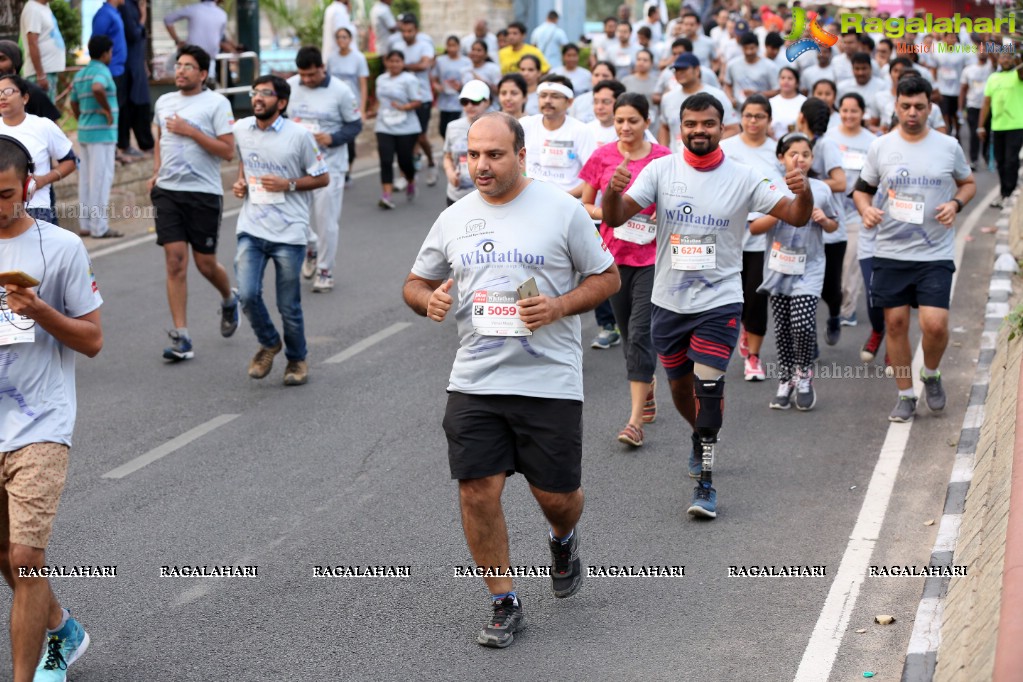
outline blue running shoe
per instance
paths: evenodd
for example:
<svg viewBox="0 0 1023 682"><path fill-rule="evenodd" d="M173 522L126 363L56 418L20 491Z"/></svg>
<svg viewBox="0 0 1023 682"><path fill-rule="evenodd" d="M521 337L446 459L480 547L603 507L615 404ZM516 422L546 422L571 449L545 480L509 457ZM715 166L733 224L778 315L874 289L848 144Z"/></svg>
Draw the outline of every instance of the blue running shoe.
<svg viewBox="0 0 1023 682"><path fill-rule="evenodd" d="M692 441L692 447L689 459L689 477L696 479L701 477L703 467L702 462L702 447L700 439L697 433L693 432L691 437Z"/></svg>
<svg viewBox="0 0 1023 682"><path fill-rule="evenodd" d="M90 643L89 635L75 619L70 617L62 629L54 633L48 633L42 658L36 670L34 677L34 682L62 682L66 680L68 666L73 663L84 654Z"/></svg>
<svg viewBox="0 0 1023 682"><path fill-rule="evenodd" d="M710 482L701 481L695 486L691 505L688 509L688 514L695 516L701 516L707 518L716 518L716 492Z"/></svg>
<svg viewBox="0 0 1023 682"><path fill-rule="evenodd" d="M163 357L174 362L178 362L194 358L194 353L192 343L189 337L181 336L176 330L172 330L168 332L172 345L164 349L163 353Z"/></svg>

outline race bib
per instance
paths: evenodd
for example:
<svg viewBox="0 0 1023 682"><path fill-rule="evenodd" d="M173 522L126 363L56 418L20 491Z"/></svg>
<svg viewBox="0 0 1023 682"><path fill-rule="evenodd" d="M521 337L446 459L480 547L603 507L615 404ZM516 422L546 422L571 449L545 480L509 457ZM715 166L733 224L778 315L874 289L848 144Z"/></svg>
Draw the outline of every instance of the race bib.
<svg viewBox="0 0 1023 682"><path fill-rule="evenodd" d="M478 290L474 292L472 304L472 324L476 333L485 336L528 336L532 334L523 321L519 316L519 309L517 305L518 295L516 291L496 291Z"/></svg>
<svg viewBox="0 0 1023 682"><path fill-rule="evenodd" d="M920 225L924 220L924 199L923 195L898 192L893 189L888 189L889 197L887 208L889 215L896 221Z"/></svg>
<svg viewBox="0 0 1023 682"><path fill-rule="evenodd" d="M549 168L565 168L571 166L575 157L574 148L574 143L569 140L545 140L540 155L540 165Z"/></svg>
<svg viewBox="0 0 1023 682"><path fill-rule="evenodd" d="M381 118L385 124L391 127L397 127L403 124L407 120L409 113L408 111L402 111L392 108L386 108L381 111Z"/></svg>
<svg viewBox="0 0 1023 682"><path fill-rule="evenodd" d="M35 321L28 317L13 312L5 306L4 310L0 311L0 346L21 343L33 343L35 339Z"/></svg>
<svg viewBox="0 0 1023 682"><path fill-rule="evenodd" d="M632 58L630 54L626 53L622 53L616 57L614 62L615 66L622 68L627 68L631 67L632 63Z"/></svg>
<svg viewBox="0 0 1023 682"><path fill-rule="evenodd" d="M642 214L638 214L628 220L621 226L614 228L613 234L616 239L641 245L649 244L656 238L656 223L651 221L650 216Z"/></svg>
<svg viewBox="0 0 1023 682"><path fill-rule="evenodd" d="M958 80L956 69L951 67L938 67L938 79L947 83L957 82Z"/></svg>
<svg viewBox="0 0 1023 682"><path fill-rule="evenodd" d="M768 263L768 268L784 275L802 275L805 273L806 261L806 253L805 248L794 248L785 246L778 242L774 242L772 245Z"/></svg>
<svg viewBox="0 0 1023 682"><path fill-rule="evenodd" d="M473 182L469 172L468 162L466 153L461 153L458 157L457 171L459 180L459 188L465 189L473 186Z"/></svg>
<svg viewBox="0 0 1023 682"><path fill-rule="evenodd" d="M321 128L320 128L318 120L314 119L292 119L297 123L309 131L314 134L320 132Z"/></svg>
<svg viewBox="0 0 1023 682"><path fill-rule="evenodd" d="M716 268L716 235L689 235L671 234L670 241L671 265L672 269L687 271L695 271L712 269Z"/></svg>
<svg viewBox="0 0 1023 682"><path fill-rule="evenodd" d="M865 152L849 148L844 145L840 145L840 150L842 154L842 168L849 170L862 170L866 156Z"/></svg>
<svg viewBox="0 0 1023 682"><path fill-rule="evenodd" d="M280 204L285 203L285 196L284 192L273 192L265 190L259 179L251 177L248 180L248 193L249 199L252 203L257 205Z"/></svg>

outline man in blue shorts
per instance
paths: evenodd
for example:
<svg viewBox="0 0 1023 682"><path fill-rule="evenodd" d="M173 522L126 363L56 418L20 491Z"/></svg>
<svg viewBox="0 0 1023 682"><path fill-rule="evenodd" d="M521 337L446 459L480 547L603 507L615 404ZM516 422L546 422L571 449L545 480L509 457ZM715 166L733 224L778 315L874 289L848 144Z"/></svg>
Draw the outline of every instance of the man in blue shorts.
<svg viewBox="0 0 1023 682"><path fill-rule="evenodd" d="M806 224L814 204L805 175L795 170L784 177L789 191L746 166L725 157L719 145L722 134L723 104L711 94L699 93L684 99L680 109L683 156L673 155L653 161L641 171L633 185L622 195L632 176L624 164L618 168L606 188L602 203L604 221L616 227L652 203L657 203L657 248L651 319L653 343L668 376L675 406L694 429L688 474L698 480L688 514L716 518L716 492L711 483L714 451L722 421L725 371L738 338L743 298L741 275L743 234L749 212L767 213L796 226Z"/></svg>

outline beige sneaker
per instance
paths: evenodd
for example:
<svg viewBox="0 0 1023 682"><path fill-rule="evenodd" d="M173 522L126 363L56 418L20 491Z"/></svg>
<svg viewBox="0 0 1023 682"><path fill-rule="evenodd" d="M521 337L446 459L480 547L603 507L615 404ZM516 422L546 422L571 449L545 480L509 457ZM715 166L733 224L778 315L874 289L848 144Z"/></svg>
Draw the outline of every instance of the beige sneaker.
<svg viewBox="0 0 1023 682"><path fill-rule="evenodd" d="M286 368L284 378L284 384L291 386L302 385L308 382L308 370L306 361L289 361Z"/></svg>
<svg viewBox="0 0 1023 682"><path fill-rule="evenodd" d="M248 370L248 373L251 378L260 379L264 378L270 373L273 364L274 356L282 350L283 346L282 342L279 342L276 347L271 348L261 347L250 362Z"/></svg>

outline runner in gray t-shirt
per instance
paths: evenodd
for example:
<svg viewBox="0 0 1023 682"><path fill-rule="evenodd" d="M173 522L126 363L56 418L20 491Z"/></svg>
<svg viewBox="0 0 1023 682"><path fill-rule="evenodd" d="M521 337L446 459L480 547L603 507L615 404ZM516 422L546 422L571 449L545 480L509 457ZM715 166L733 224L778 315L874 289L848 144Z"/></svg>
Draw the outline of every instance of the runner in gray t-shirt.
<svg viewBox="0 0 1023 682"><path fill-rule="evenodd" d="M494 612L476 639L481 645L500 648L510 645L522 623L522 607L508 575L509 549L501 497L508 475L522 472L550 524L551 577L555 597L572 597L582 582L577 524L584 504L581 483L582 346L579 314L591 309L619 289L620 281L616 266L581 203L553 185L524 177L524 134L518 122L508 114L494 112L485 114L470 127L467 144L469 170L477 189L442 212L425 240L403 288L404 301L418 314L440 323L452 312L460 340L450 378L444 428L447 436L452 477L458 480L465 536L476 566L496 572L485 577ZM457 281L457 301L450 291Z"/></svg>
<svg viewBox="0 0 1023 682"><path fill-rule="evenodd" d="M976 194L976 184L957 139L930 130L926 121L932 89L926 80L913 76L899 81L895 110L900 126L872 143L855 187L854 200L866 230L877 229L871 288L875 303L884 309L887 347L899 391L899 400L888 419L905 423L913 418L917 401L910 372L911 352L908 335L911 307L918 307L924 354L922 376L928 407L933 411L944 409L946 398L938 368L948 340L948 314L954 265L954 217Z"/></svg>
<svg viewBox="0 0 1023 682"><path fill-rule="evenodd" d="M713 96L701 92L684 100L681 125L684 153L655 160L643 170L623 197L621 193L632 177L625 166L620 167L604 192L602 207L605 223L615 228L650 204L657 203L657 254L653 293L652 340L670 381L673 400L694 430L693 449L690 455L690 475L699 478L688 513L712 518L716 516L716 497L711 478L714 451L722 421L725 371L738 338L743 295L741 282L742 244L748 214L755 211L772 215L792 225L806 225L814 205L805 174L795 169L784 177L792 196L780 185L744 165L728 159L718 145L722 134L723 105Z"/></svg>

